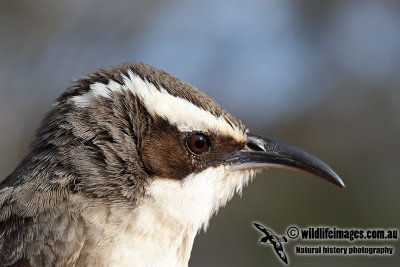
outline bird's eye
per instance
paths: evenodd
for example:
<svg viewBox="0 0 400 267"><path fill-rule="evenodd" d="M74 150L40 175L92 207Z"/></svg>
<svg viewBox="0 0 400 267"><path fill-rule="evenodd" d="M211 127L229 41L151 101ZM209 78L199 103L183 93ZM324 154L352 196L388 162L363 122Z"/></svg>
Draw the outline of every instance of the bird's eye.
<svg viewBox="0 0 400 267"><path fill-rule="evenodd" d="M209 150L210 144L209 137L202 133L193 133L186 138L186 145L190 152L196 155L200 155L205 153Z"/></svg>

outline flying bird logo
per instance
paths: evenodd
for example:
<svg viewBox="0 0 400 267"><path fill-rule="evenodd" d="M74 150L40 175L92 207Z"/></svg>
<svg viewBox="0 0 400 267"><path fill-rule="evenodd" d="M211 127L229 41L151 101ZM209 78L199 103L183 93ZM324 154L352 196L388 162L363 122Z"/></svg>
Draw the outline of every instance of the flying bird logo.
<svg viewBox="0 0 400 267"><path fill-rule="evenodd" d="M281 238L274 234L271 230L266 228L262 225L258 223L254 222L255 227L263 233L265 234L265 236L261 238L260 243L271 244L273 245L274 249L278 256L284 263L288 264L288 259L283 249L282 241L283 242L287 242L287 238L285 236L281 237Z"/></svg>

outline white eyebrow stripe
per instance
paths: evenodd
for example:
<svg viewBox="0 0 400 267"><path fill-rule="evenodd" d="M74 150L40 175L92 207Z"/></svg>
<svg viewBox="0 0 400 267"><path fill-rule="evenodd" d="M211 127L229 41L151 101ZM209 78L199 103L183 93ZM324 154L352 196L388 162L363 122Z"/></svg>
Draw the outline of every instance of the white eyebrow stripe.
<svg viewBox="0 0 400 267"><path fill-rule="evenodd" d="M85 93L85 94L74 96L71 99L71 101L75 103L78 107L85 108L86 108L90 107L91 95L90 93Z"/></svg>
<svg viewBox="0 0 400 267"><path fill-rule="evenodd" d="M112 99L112 92L116 92L123 93L123 91L131 91L134 95L139 97L149 112L152 116L158 116L168 121L177 127L179 131L184 132L201 131L206 132L208 131L221 133L233 137L239 141L243 141L246 139L245 134L235 125L232 126L221 117L216 117L209 112L198 107L185 99L171 95L163 87L159 90L151 83L141 78L130 70L128 72L129 77L123 75L124 84L122 85L112 80L107 85L102 83L95 83L90 86L91 91L82 95L71 98L79 107L86 107L90 106L90 101L92 97L100 96Z"/></svg>

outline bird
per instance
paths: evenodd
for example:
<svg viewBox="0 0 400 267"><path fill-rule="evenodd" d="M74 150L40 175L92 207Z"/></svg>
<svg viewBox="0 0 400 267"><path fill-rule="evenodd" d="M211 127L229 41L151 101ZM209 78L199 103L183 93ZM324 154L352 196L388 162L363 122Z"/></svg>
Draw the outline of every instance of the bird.
<svg viewBox="0 0 400 267"><path fill-rule="evenodd" d="M24 159L0 185L0 266L187 266L195 237L199 230L208 226L209 219L264 168L272 167L287 168L305 171L322 178L340 187L344 187L344 183L331 167L316 157L302 150L277 140L250 133L241 121L231 115L210 98L191 85L163 71L143 63L125 63L117 66L98 69L78 79L57 98L42 121Z"/></svg>
<svg viewBox="0 0 400 267"><path fill-rule="evenodd" d="M265 236L261 238L260 243L266 243L271 242L269 243L273 245L275 251L278 256L284 263L288 264L288 259L283 249L282 242L287 242L287 239L284 235L281 239L270 230L266 228L262 225L258 223L254 222L254 226L259 230L265 234Z"/></svg>

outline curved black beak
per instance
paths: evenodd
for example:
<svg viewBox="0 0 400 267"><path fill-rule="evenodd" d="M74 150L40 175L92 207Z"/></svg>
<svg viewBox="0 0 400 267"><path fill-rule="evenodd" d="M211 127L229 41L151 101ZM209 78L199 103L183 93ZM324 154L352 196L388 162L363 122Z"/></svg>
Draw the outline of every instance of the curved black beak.
<svg viewBox="0 0 400 267"><path fill-rule="evenodd" d="M293 169L310 173L328 181L342 188L346 187L340 177L326 163L314 156L300 149L277 140L253 134L247 134L247 144L245 148L229 157L226 162L232 164L231 170L234 170L260 168L272 167L279 168L286 168Z"/></svg>

